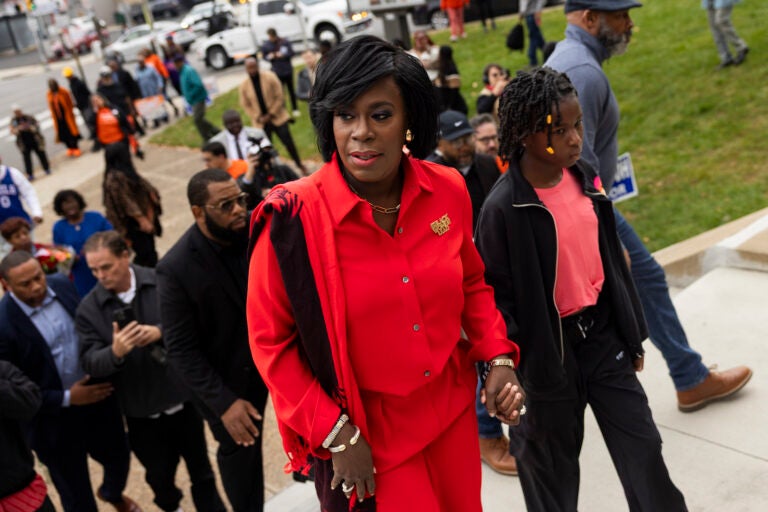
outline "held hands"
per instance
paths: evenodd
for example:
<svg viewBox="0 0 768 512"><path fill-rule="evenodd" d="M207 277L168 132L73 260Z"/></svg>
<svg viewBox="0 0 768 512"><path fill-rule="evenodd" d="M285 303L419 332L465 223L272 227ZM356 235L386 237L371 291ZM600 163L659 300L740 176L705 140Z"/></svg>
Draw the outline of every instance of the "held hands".
<svg viewBox="0 0 768 512"><path fill-rule="evenodd" d="M103 383L91 385L86 385L90 379L90 375L86 375L84 378L78 381L70 387L70 404L75 406L92 404L103 400L109 396L113 391L113 387L111 383Z"/></svg>
<svg viewBox="0 0 768 512"><path fill-rule="evenodd" d="M162 333L157 326L140 324L136 321L132 321L121 330L117 323L113 321L113 336L112 351L116 357L122 358L129 353L136 347L143 347L161 339Z"/></svg>
<svg viewBox="0 0 768 512"><path fill-rule="evenodd" d="M236 399L221 417L222 422L229 434L238 445L245 446L250 446L254 444L256 439L260 434L253 420L261 421L262 417L256 408L249 401L242 399Z"/></svg>
<svg viewBox="0 0 768 512"><path fill-rule="evenodd" d="M334 473L330 489L335 490L340 484L345 495L349 498L356 492L358 501L362 502L367 494L373 496L375 492L374 468L370 446L362 436L358 435L355 445L350 444L351 439L356 435L356 427L347 422L337 436L331 446L335 447L343 444L347 447L342 451L331 454Z"/></svg>
<svg viewBox="0 0 768 512"><path fill-rule="evenodd" d="M521 418L521 412L525 402L525 393L517 378L514 369L508 366L496 366L491 368L485 383L485 387L481 392L481 400L486 406L491 417L495 417L504 423L511 425L518 425Z"/></svg>

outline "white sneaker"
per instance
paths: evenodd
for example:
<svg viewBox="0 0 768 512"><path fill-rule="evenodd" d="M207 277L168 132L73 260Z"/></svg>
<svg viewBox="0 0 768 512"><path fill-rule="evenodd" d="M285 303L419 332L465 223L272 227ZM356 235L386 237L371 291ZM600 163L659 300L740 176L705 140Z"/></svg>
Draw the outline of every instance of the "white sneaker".
<svg viewBox="0 0 768 512"><path fill-rule="evenodd" d="M294 118L295 117L300 117L301 113L300 110L293 110L292 114Z"/></svg>

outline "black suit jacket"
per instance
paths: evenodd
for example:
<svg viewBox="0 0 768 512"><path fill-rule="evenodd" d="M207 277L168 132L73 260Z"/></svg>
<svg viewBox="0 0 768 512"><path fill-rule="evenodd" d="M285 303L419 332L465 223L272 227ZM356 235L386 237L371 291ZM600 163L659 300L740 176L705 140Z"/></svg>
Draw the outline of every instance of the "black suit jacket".
<svg viewBox="0 0 768 512"><path fill-rule="evenodd" d="M218 419L238 397L253 400L254 387L258 388L263 402L266 398L266 388L254 365L249 346L245 310L246 299L245 286L238 285L209 240L202 233L196 225L192 225L157 265L156 272L162 322L169 361L175 368L183 381L204 405L203 412L208 419ZM253 403L259 410L264 403ZM244 272L243 283L248 279Z"/></svg>
<svg viewBox="0 0 768 512"><path fill-rule="evenodd" d="M57 417L61 411L64 392L61 381L48 345L33 323L8 293L0 302L0 359L11 362L29 377L42 391L42 406L31 427L32 443L34 448L38 436L45 436L51 439L56 437ZM49 287L56 293L56 298L73 318L79 302L79 297L73 284L64 275L54 274L46 277Z"/></svg>

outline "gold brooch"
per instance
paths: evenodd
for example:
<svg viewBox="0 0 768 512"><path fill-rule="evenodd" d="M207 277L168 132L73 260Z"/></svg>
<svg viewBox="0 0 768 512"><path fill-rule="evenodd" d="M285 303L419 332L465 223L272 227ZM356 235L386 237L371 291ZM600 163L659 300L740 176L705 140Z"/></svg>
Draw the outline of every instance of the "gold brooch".
<svg viewBox="0 0 768 512"><path fill-rule="evenodd" d="M434 233L440 236L444 235L450 228L451 221L447 214L445 214L437 220L433 221L430 225Z"/></svg>

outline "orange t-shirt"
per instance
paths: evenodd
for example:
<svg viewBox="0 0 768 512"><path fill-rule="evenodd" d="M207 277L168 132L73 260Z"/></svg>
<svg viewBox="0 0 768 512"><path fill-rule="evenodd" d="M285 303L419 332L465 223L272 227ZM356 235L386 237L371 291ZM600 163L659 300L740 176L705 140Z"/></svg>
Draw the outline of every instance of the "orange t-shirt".
<svg viewBox="0 0 768 512"><path fill-rule="evenodd" d="M235 159L230 161L230 167L226 171L231 175L233 179L236 179L248 171L248 163L243 160Z"/></svg>
<svg viewBox="0 0 768 512"><path fill-rule="evenodd" d="M96 121L98 129L98 137L99 141L102 145L106 145L118 142L123 140L126 138L120 126L118 118L107 108L101 108L98 112Z"/></svg>
<svg viewBox="0 0 768 512"><path fill-rule="evenodd" d="M604 282L604 274L598 239L598 220L591 199L585 196L577 179L567 169L563 169L563 177L558 184L550 188L535 188L537 195L554 217L557 234L557 273L555 285L555 301L561 317L568 316L596 303Z"/></svg>

